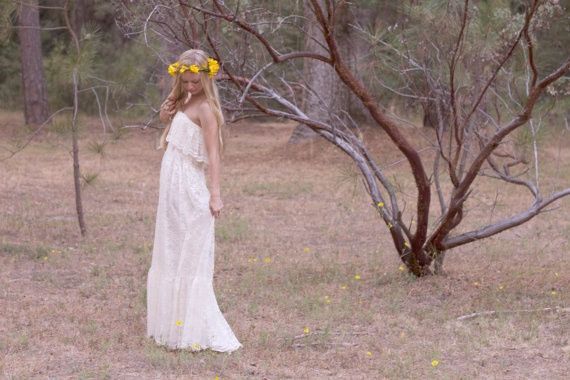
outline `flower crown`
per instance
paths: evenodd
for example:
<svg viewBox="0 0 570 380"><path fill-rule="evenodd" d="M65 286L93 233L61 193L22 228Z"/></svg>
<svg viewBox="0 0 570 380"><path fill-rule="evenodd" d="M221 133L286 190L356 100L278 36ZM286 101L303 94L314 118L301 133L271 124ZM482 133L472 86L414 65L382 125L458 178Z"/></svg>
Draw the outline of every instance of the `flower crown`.
<svg viewBox="0 0 570 380"><path fill-rule="evenodd" d="M168 73L173 76L180 73L181 74L187 71L194 73L204 72L208 73L210 78L215 76L219 70L219 62L212 58L207 58L207 67L201 67L195 64L189 65L179 63L181 62L176 62L169 65L168 69Z"/></svg>

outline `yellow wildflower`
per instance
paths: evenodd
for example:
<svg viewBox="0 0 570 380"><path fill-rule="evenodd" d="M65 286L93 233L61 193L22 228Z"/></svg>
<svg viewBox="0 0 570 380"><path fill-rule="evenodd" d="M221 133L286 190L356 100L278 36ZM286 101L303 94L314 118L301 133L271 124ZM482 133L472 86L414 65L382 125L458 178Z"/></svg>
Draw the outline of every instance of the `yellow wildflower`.
<svg viewBox="0 0 570 380"><path fill-rule="evenodd" d="M372 352L371 351L367 351L366 354L367 356L371 357L372 356Z"/></svg>
<svg viewBox="0 0 570 380"><path fill-rule="evenodd" d="M212 58L208 58L208 62L209 76L212 77L216 75L219 70L219 64L216 60Z"/></svg>
<svg viewBox="0 0 570 380"><path fill-rule="evenodd" d="M404 241L404 247L410 248L410 244L406 241L405 243Z"/></svg>
<svg viewBox="0 0 570 380"><path fill-rule="evenodd" d="M309 334L310 330L309 327L305 327L303 331L304 333L305 334Z"/></svg>
<svg viewBox="0 0 570 380"><path fill-rule="evenodd" d="M175 324L177 325L175 326L182 326L183 324L184 323L180 320L176 320Z"/></svg>
<svg viewBox="0 0 570 380"><path fill-rule="evenodd" d="M176 62L168 66L168 72L171 76L175 76L178 70L180 64L178 63L180 62Z"/></svg>
<svg viewBox="0 0 570 380"><path fill-rule="evenodd" d="M398 269L402 272L405 271L406 267L404 264L401 264Z"/></svg>
<svg viewBox="0 0 570 380"><path fill-rule="evenodd" d="M434 358L431 362L432 367L434 367L434 368L438 366L439 364L439 360L435 359Z"/></svg>
<svg viewBox="0 0 570 380"><path fill-rule="evenodd" d="M198 343L193 343L191 346L192 349L195 350L199 350L201 349L201 345Z"/></svg>
<svg viewBox="0 0 570 380"><path fill-rule="evenodd" d="M325 303L330 304L331 302L331 301L328 295L327 295L324 297Z"/></svg>
<svg viewBox="0 0 570 380"><path fill-rule="evenodd" d="M270 263L272 261L270 257L265 257L264 260L265 263Z"/></svg>
<svg viewBox="0 0 570 380"><path fill-rule="evenodd" d="M357 274L354 276L355 281L356 280L360 280L361 278L361 276Z"/></svg>
<svg viewBox="0 0 570 380"><path fill-rule="evenodd" d="M306 247L303 249L304 253L310 253L311 251L312 250L308 247Z"/></svg>
<svg viewBox="0 0 570 380"><path fill-rule="evenodd" d="M208 58L207 62L207 67L202 67L202 68L195 64L189 65L180 64L180 62L176 62L168 66L168 72L172 77L179 73L183 73L187 71L194 73L198 73L201 71L208 72L208 75L211 77L215 76L219 70L219 64L216 60L212 58Z"/></svg>
<svg viewBox="0 0 570 380"><path fill-rule="evenodd" d="M558 294L556 290L552 290L551 293L552 296L556 296Z"/></svg>
<svg viewBox="0 0 570 380"><path fill-rule="evenodd" d="M378 202L377 205L379 208L383 208L384 206L384 202Z"/></svg>

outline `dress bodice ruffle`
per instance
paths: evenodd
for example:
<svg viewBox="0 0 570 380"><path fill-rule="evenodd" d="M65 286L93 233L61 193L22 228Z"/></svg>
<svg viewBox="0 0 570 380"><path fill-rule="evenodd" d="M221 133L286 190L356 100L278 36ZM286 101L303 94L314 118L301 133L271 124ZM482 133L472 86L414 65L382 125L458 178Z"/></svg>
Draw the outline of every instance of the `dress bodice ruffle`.
<svg viewBox="0 0 570 380"><path fill-rule="evenodd" d="M180 150L183 154L188 156L197 162L206 165L208 164L208 158L205 146L202 129L191 120L184 112L178 111L173 118L171 124L166 140L168 142Z"/></svg>

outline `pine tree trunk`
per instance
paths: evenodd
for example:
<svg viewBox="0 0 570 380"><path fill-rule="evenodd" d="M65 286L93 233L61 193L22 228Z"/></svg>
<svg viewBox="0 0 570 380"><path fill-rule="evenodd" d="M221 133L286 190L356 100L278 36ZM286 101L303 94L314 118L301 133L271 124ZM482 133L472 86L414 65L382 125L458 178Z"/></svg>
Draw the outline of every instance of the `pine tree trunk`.
<svg viewBox="0 0 570 380"><path fill-rule="evenodd" d="M304 66L304 78L310 90L305 90L303 104L304 111L309 118L329 123L331 122L331 114L336 113L341 110L348 111L348 91L340 80L331 66L323 62L312 59L305 59ZM305 50L315 52L328 56L329 54L321 45L326 46L326 42L313 13L306 1L304 11L307 22L306 31ZM316 138L318 134L303 124L299 124L295 129L289 139L288 143L296 143ZM345 30L338 30L335 34L342 51L346 50L349 45Z"/></svg>
<svg viewBox="0 0 570 380"><path fill-rule="evenodd" d="M76 35L81 39L81 30L85 22L86 18L86 13L85 0L75 0L73 4L73 10L71 14L71 21L72 27Z"/></svg>
<svg viewBox="0 0 570 380"><path fill-rule="evenodd" d="M437 129L439 125L439 120L437 112L437 105L435 101L430 99L422 103L423 113L423 127Z"/></svg>
<svg viewBox="0 0 570 380"><path fill-rule="evenodd" d="M18 33L20 42L20 50L25 120L26 124L42 124L48 119L49 115L47 92L43 66L41 45L39 15L38 4L38 0L28 0L20 5Z"/></svg>

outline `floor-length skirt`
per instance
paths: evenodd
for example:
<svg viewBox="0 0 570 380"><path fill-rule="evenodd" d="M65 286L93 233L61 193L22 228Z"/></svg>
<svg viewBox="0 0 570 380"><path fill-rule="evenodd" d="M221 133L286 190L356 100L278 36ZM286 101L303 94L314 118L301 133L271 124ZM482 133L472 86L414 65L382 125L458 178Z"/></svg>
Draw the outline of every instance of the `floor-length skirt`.
<svg viewBox="0 0 570 380"><path fill-rule="evenodd" d="M234 351L242 346L232 331L219 308L213 288L214 254L215 244L214 234L215 220L209 209L209 191L207 187L204 169L202 165L186 155L173 144L169 144L161 162L159 195L151 266L148 272L147 283L147 336L153 338L158 344L173 348L188 348L192 350L209 349L222 352Z"/></svg>

